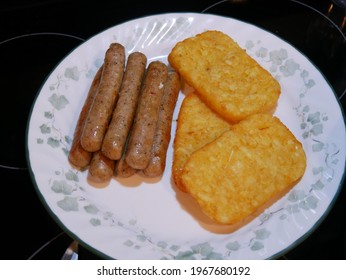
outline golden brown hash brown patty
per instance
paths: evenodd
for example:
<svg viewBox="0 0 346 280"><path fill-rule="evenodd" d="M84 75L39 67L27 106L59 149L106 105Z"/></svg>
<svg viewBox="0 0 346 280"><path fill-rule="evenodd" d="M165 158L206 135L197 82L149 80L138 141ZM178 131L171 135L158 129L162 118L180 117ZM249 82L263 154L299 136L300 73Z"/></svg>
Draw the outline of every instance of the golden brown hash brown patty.
<svg viewBox="0 0 346 280"><path fill-rule="evenodd" d="M279 119L268 114L257 114L251 116L235 125L215 140L192 153L184 167L181 175L181 179L188 192L195 198L205 214L218 223L227 224L236 224L247 218L278 195L286 192L303 176L306 166L306 157L302 145L289 130Z"/></svg>
<svg viewBox="0 0 346 280"><path fill-rule="evenodd" d="M232 122L237 122L246 117L252 114L272 111L275 107L281 91L279 84L269 72L263 68L252 58L229 36L219 31L209 30L179 42L174 46L168 57L170 63L180 74L185 81L196 90L196 94L211 108L217 112L226 119Z"/></svg>
<svg viewBox="0 0 346 280"><path fill-rule="evenodd" d="M172 175L175 183L178 188L183 191L186 191L180 179L182 169L190 155L196 150L220 136L226 130L230 129L230 124L221 118L204 104L195 94L192 93L187 96L184 99L181 106L178 117L176 133L174 140L173 161Z"/></svg>

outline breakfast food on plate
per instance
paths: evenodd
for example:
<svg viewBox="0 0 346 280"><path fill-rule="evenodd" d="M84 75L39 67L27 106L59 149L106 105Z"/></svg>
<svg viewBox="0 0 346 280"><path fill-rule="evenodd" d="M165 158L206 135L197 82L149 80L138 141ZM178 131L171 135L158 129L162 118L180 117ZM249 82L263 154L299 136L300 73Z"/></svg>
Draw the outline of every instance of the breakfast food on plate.
<svg viewBox="0 0 346 280"><path fill-rule="evenodd" d="M110 181L113 176L115 165L115 164L114 160L112 160L103 155L101 151L98 151L93 153L92 157L88 171L88 179L92 181L92 182L101 183L106 183Z"/></svg>
<svg viewBox="0 0 346 280"><path fill-rule="evenodd" d="M90 152L94 152L100 150L105 133L115 105L116 103L123 75L125 63L125 48L120 44L116 43L112 43L107 50L105 55L102 74L98 90L88 114L81 137L81 144L84 149Z"/></svg>
<svg viewBox="0 0 346 280"><path fill-rule="evenodd" d="M263 68L252 58L229 36L219 31L209 30L186 39L177 43L169 54L168 59L173 68L177 71L186 82L196 90L196 94L210 107L230 122L237 122L252 114L259 113L268 112L274 109L276 105L281 91L279 83L275 80L269 72Z"/></svg>
<svg viewBox="0 0 346 280"><path fill-rule="evenodd" d="M282 122L278 118L268 114L254 114L235 125L215 140L194 152L189 158L182 171L181 179L188 192L194 197L205 214L217 222L223 224L236 224L245 221L282 196L303 176L306 166L306 157L302 145Z"/></svg>
<svg viewBox="0 0 346 280"><path fill-rule="evenodd" d="M97 93L103 67L101 66L94 77L94 78L90 87L85 101L80 113L75 129L70 150L68 155L68 159L70 163L76 167L81 168L85 168L89 165L92 155L92 153L85 150L82 146L80 142L82 133L87 116L90 109L93 101Z"/></svg>
<svg viewBox="0 0 346 280"><path fill-rule="evenodd" d="M159 108L164 91L164 87L168 74L168 69L167 65L159 61L154 61L149 64L143 84L136 114L130 136L125 157L126 162L135 169L143 169L148 165L150 158L151 150L158 118Z"/></svg>
<svg viewBox="0 0 346 280"><path fill-rule="evenodd" d="M276 117L270 113L275 107L280 94L280 85L272 76L253 59L229 36L219 31L207 31L177 43L169 54L168 60L173 68L172 72L164 62L153 61L147 66L147 57L139 52L130 53L126 62L125 49L121 44L112 43L106 51L104 63L95 76L80 114L75 130L69 160L72 165L82 168L89 166L88 173L89 182L107 183L115 176L126 178L138 173L147 177L157 177L162 175L166 166L167 151L171 138L172 119L179 93L185 82L191 92L186 92L179 111L173 145L172 178L178 189L191 195L205 214L219 224L242 225L255 217L291 189L302 177L306 168L306 156L302 145L285 125Z"/></svg>
<svg viewBox="0 0 346 280"><path fill-rule="evenodd" d="M111 43L106 51L103 64L95 75L76 124L68 159L72 166L84 169L89 167L88 174L89 182L108 183L113 176L124 177L130 177L140 170L142 175L149 177L161 176L166 166L166 155L171 136L171 129L173 114L180 89L180 78L176 71L168 71L168 66L160 61L153 61L147 66L147 57L141 52L130 53L126 60L125 47L118 43Z"/></svg>
<svg viewBox="0 0 346 280"><path fill-rule="evenodd" d="M200 99L196 94L191 93L185 97L180 108L177 123L176 134L174 140L172 175L175 183L178 188L183 191L186 191L185 187L181 179L181 173L186 162L193 152L197 150L206 144L214 140L231 127L229 123L215 113L203 102Z"/></svg>
<svg viewBox="0 0 346 280"><path fill-rule="evenodd" d="M180 108L174 142L172 174L175 183L179 189L188 193L196 200L204 213L217 223L224 224L237 225L249 220L284 194L303 176L306 166L306 158L302 145L282 122L271 114L277 103L281 91L279 83L238 45L231 37L219 31L209 30L178 42L173 48L168 57L170 63L183 79L194 91L185 97Z"/></svg>
<svg viewBox="0 0 346 280"><path fill-rule="evenodd" d="M149 164L145 168L142 173L146 176L151 177L156 177L162 175L166 165L166 158L168 146L171 138L171 132L173 113L175 108L179 93L180 89L180 78L176 71L171 71L168 75L167 81L165 83L163 96L161 102L157 123L153 142L151 152Z"/></svg>
<svg viewBox="0 0 346 280"><path fill-rule="evenodd" d="M128 134L130 130L135 114L136 108L137 108L138 98L146 68L147 58L143 53L137 52L133 52L128 57L125 71L119 94L119 99L115 108L108 128L102 143L102 153L111 159L116 160L121 159Z"/></svg>

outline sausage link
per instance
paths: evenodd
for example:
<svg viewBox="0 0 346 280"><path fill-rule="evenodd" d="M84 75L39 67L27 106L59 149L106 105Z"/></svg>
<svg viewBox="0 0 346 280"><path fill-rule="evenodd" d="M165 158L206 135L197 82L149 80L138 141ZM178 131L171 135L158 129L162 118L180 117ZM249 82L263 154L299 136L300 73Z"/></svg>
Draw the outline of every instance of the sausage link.
<svg viewBox="0 0 346 280"><path fill-rule="evenodd" d="M93 182L98 183L107 183L110 181L114 174L115 164L114 160L112 160L103 155L101 151L96 151L98 152L93 153L92 157L88 171L88 179Z"/></svg>
<svg viewBox="0 0 346 280"><path fill-rule="evenodd" d="M134 118L136 107L137 109L138 98L146 68L147 60L146 56L142 53L138 52L134 52L129 55L124 75L119 94L119 99L113 113L112 118L104 138L102 145L102 151L108 158L116 160L120 159L123 153L124 147Z"/></svg>
<svg viewBox="0 0 346 280"><path fill-rule="evenodd" d="M97 92L103 67L102 65L98 70L95 76L89 89L88 94L81 111L76 125L71 146L68 157L69 162L76 167L81 168L86 168L89 164L93 153L87 151L82 147L81 142L81 136L87 116Z"/></svg>
<svg viewBox="0 0 346 280"><path fill-rule="evenodd" d="M156 130L152 147L150 160L148 166L144 169L142 173L146 176L151 177L161 176L165 170L166 162L166 156L168 147L171 137L171 131L173 114L177 100L180 89L180 78L177 72L170 72L166 83L164 93L160 107L160 110Z"/></svg>
<svg viewBox="0 0 346 280"><path fill-rule="evenodd" d="M159 109L164 89L164 84L167 78L168 72L168 67L163 62L155 61L150 63L148 67L139 99L138 106L129 141L125 158L126 162L134 169L143 169L148 165L150 158L150 154L158 117Z"/></svg>
<svg viewBox="0 0 346 280"><path fill-rule="evenodd" d="M129 166L125 160L125 158L124 156L115 162L115 176L123 178L127 178L133 175L138 171L136 170L130 166Z"/></svg>
<svg viewBox="0 0 346 280"><path fill-rule="evenodd" d="M81 137L81 143L84 149L90 152L94 152L100 150L102 142L115 106L123 76L125 61L125 48L120 44L116 43L112 43L106 52L104 62L103 70L98 91L88 115Z"/></svg>
<svg viewBox="0 0 346 280"><path fill-rule="evenodd" d="M127 178L137 173L137 170L128 165L125 159L126 151L127 151L130 134L129 134L126 140L123 152L120 159L115 162L115 176L122 178Z"/></svg>

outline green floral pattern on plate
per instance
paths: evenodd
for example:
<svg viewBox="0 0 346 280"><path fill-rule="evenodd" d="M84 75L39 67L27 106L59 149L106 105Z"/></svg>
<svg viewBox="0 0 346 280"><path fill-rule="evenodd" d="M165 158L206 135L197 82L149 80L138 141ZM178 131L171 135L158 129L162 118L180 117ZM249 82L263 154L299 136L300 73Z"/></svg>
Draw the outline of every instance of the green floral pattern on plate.
<svg viewBox="0 0 346 280"><path fill-rule="evenodd" d="M31 117L28 140L29 158L37 187L48 206L66 228L91 247L112 258L204 259L269 258L281 252L309 231L326 210L337 192L343 172L345 157L345 133L341 128L337 139L332 126L337 125L344 129L342 116L332 91L323 78L305 57L289 45L273 35L243 22L211 15L187 14L158 15L132 21L105 31L95 36L71 53L52 73L40 92ZM285 196L244 227L229 233L219 233L204 229L202 225L198 225L188 212L181 210L180 200L174 197L173 187L170 182L170 156L163 180L153 183L139 182L136 189L115 180L105 189L96 190L88 185L85 172L73 169L68 163L67 158L77 117L92 79L102 62L105 49L113 41L121 42L129 53L136 50L144 51L150 60L159 59L167 63L167 54L176 42L207 29L218 29L229 34L254 58L282 84L282 92L276 113L303 143L308 159L308 166L304 178ZM171 223L183 224L188 231L190 225L196 232L196 237L172 237L157 225L153 225L140 215L154 207L140 204L132 208L116 197L114 202L129 210L124 214L121 208L102 202L102 196L108 202L110 193L115 187L122 197L137 198L134 194L153 184L163 196L154 198L164 204L173 202L178 220ZM107 236L105 242L97 241L87 232L96 232L101 236ZM174 211L167 208L162 210L158 219L164 222L165 212ZM38 160L47 153L53 164ZM329 96L332 104L324 104L323 94ZM173 228L179 234L186 229ZM315 102L319 97L322 102ZM170 145L169 153L173 152Z"/></svg>

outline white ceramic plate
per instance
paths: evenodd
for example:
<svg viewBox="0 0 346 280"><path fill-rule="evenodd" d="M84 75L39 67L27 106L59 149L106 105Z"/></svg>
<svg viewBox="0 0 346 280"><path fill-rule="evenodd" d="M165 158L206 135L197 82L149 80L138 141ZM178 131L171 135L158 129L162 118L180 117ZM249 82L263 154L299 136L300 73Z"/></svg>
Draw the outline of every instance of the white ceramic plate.
<svg viewBox="0 0 346 280"><path fill-rule="evenodd" d="M33 179L42 200L56 220L79 241L104 257L120 259L261 259L274 258L295 245L316 227L331 207L341 187L345 166L345 124L340 107L331 88L321 74L304 55L287 43L272 34L246 23L228 18L205 14L181 13L156 15L133 20L111 28L93 37L74 50L57 66L44 83L33 106L27 133L27 151ZM283 121L303 144L307 157L307 168L304 177L288 194L262 213L259 217L231 234L227 226L213 225L203 216L191 197L174 188L171 178L172 141L168 151L166 169L163 177L149 180L137 175L127 180L114 178L106 188L95 188L86 182L87 172L79 172L70 166L67 157L76 123L94 74L103 61L104 54L111 42L119 42L125 46L127 52L140 51L146 54L149 60L160 60L167 63L167 56L173 46L182 39L210 29L223 31L232 37L281 83L282 91L275 114ZM173 116L176 121L183 96L181 93ZM172 127L172 140L177 127L175 120Z"/></svg>

